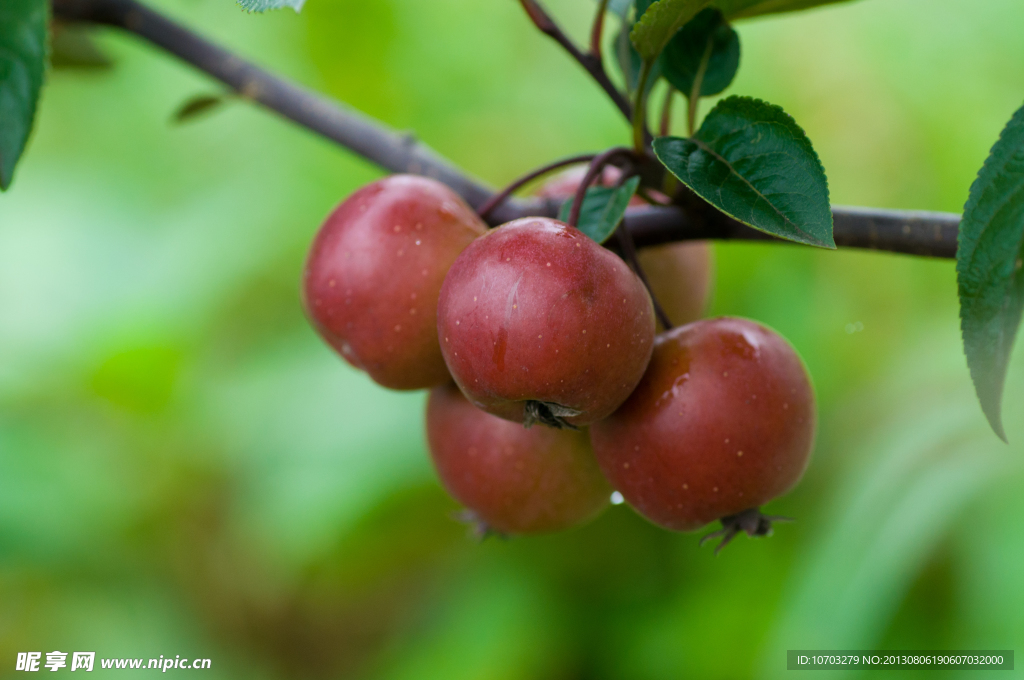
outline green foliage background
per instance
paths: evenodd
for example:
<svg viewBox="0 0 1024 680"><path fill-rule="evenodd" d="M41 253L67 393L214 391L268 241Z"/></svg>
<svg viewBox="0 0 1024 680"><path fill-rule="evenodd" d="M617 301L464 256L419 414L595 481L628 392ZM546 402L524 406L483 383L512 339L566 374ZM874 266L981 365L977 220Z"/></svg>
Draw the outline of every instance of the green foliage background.
<svg viewBox="0 0 1024 680"><path fill-rule="evenodd" d="M584 529L556 536L474 544L466 539L427 462L421 425L424 395L387 393L342 363L319 342L301 316L297 291L304 251L321 219L348 192L379 175L371 166L264 112L237 102L182 128L167 123L181 101L214 89L206 79L129 37L105 33L100 42L118 64L103 74L53 73L45 90L40 121L15 185L0 201L0 676L11 674L17 651L95 650L100 657L202 656L214 659L207 678L526 679L776 678L784 675L787 648L1024 648L1024 426L1024 355L1011 365L1004 415L1011 446L997 442L976 404L960 346L953 262L792 246L718 244L714 313L753 317L786 334L809 364L820 397L820 432L813 464L800 488L768 509L800 518L768 540L739 539L717 559L694 536L660 532L621 506ZM1018 0L867 0L739 25L744 62L730 91L779 103L804 126L823 160L835 203L960 211L975 173L1024 93L1024 8ZM221 0L159 0L157 6L262 63L419 135L442 152L495 185L553 157L627 142L630 133L596 88L521 16L517 3L464 0L309 0L304 11L251 16ZM550 0L551 9L583 37L592 2Z"/></svg>

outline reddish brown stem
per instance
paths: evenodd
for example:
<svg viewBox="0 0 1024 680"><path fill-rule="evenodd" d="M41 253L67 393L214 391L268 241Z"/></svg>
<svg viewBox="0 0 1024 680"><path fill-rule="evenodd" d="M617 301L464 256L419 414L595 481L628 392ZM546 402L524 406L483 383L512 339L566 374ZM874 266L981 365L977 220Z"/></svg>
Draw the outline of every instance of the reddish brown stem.
<svg viewBox="0 0 1024 680"><path fill-rule="evenodd" d="M629 264L646 288L650 296L655 314L666 331L674 327L663 307L660 303L640 262L634 241L629 231L625 226L624 220L616 230L616 236L619 244L619 248L622 258ZM623 173L623 177L620 180L620 185L628 178L627 173Z"/></svg>
<svg viewBox="0 0 1024 680"><path fill-rule="evenodd" d="M581 52L536 0L519 0L521 4L536 27L561 45L592 77L604 90L628 121L632 121L632 106L628 100L609 78L599 57Z"/></svg>
<svg viewBox="0 0 1024 680"><path fill-rule="evenodd" d="M633 150L625 147L614 147L594 157L591 162L586 174L577 189L574 198L568 218L568 224L573 227L577 226L582 205L587 189L598 177L611 160L620 156L633 156Z"/></svg>
<svg viewBox="0 0 1024 680"><path fill-rule="evenodd" d="M597 59L603 65L602 50L603 26L609 0L601 0L595 16L591 32L591 38L590 55Z"/></svg>
<svg viewBox="0 0 1024 680"><path fill-rule="evenodd" d="M518 178L498 193L493 196L479 208L478 213L482 219L486 221L489 214L506 200L517 190L528 183L548 173L569 165L590 162L596 156L592 154L586 154L562 159L548 164L532 171Z"/></svg>
<svg viewBox="0 0 1024 680"><path fill-rule="evenodd" d="M669 136L671 125L671 110L675 92L674 88L669 86L666 91L665 98L663 104L660 122L659 132L661 136Z"/></svg>

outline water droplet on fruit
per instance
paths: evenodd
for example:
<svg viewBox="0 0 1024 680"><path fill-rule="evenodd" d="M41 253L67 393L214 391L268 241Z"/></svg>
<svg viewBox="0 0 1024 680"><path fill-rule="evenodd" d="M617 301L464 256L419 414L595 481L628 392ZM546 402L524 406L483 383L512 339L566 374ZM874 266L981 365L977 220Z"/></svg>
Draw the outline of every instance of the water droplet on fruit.
<svg viewBox="0 0 1024 680"><path fill-rule="evenodd" d="M624 502L624 498L622 494L618 491L613 491L610 497L610 503L613 505L620 505Z"/></svg>
<svg viewBox="0 0 1024 680"><path fill-rule="evenodd" d="M421 241L422 240L418 239L415 241L415 245L419 246L420 244L421 246Z"/></svg>
<svg viewBox="0 0 1024 680"><path fill-rule="evenodd" d="M457 320L456 322L456 326L459 326L461 322Z"/></svg>

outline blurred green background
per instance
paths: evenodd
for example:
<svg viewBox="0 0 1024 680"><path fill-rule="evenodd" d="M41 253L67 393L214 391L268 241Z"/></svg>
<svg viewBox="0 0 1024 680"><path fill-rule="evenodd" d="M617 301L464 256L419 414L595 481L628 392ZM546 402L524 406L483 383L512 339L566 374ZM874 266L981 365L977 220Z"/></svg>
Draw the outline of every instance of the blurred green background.
<svg viewBox="0 0 1024 680"><path fill-rule="evenodd" d="M1024 648L1024 352L1018 351L1008 381L1005 415L1010 447L990 433L976 404L959 343L953 262L859 252L825 252L797 246L718 244L714 313L749 316L782 331L804 356L816 383L822 418L814 460L801 486L767 510L799 518L766 540L739 539L717 558L696 537L659 531L620 505L583 529L547 537L473 543L457 522L427 460L422 429L423 395L385 392L328 351L302 319L297 288L305 249L323 217L344 195L380 174L367 163L265 112L238 102L185 126L169 125L171 113L192 95L219 91L214 83L132 37L104 31L99 41L117 65L105 73L54 72L45 90L40 120L11 192L0 197L0 674L12 675L17 651L96 650L98 657L212 657L208 678L552 679L773 678L783 676L789 648ZM1024 5L1018 0L862 0L796 15L741 23L742 68L730 91L779 103L804 126L825 163L835 203L959 211L990 146L1024 96ZM629 130L580 69L531 28L514 0L309 0L303 13L244 14L228 0L161 0L152 4L252 59L418 135L472 172L496 185L556 156L625 143ZM592 0L549 0L550 7L580 40L586 35Z"/></svg>

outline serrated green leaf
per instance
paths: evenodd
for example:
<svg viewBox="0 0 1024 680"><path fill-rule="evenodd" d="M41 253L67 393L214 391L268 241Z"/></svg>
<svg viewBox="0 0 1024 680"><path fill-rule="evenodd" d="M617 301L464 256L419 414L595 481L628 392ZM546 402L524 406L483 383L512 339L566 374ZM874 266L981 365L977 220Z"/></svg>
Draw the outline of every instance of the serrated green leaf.
<svg viewBox="0 0 1024 680"><path fill-rule="evenodd" d="M721 211L756 229L785 239L816 246L834 248L832 216L826 175L818 157L802 129L781 108L756 99L734 96L723 100L710 112L693 139L662 137L654 140L654 151L663 164L682 182Z"/></svg>
<svg viewBox="0 0 1024 680"><path fill-rule="evenodd" d="M657 58L675 33L689 21L702 9L710 4L710 0L656 0L638 20L631 30L630 38L636 49L644 61L652 61Z"/></svg>
<svg viewBox="0 0 1024 680"><path fill-rule="evenodd" d="M247 11L261 13L270 10L281 9L289 6L297 12L301 10L306 0L236 0L237 4Z"/></svg>
<svg viewBox="0 0 1024 680"><path fill-rule="evenodd" d="M6 189L10 186L15 166L23 152L32 128L46 67L48 4L45 0L1 0L0 5L0 189Z"/></svg>
<svg viewBox="0 0 1024 680"><path fill-rule="evenodd" d="M726 89L732 81L738 69L740 57L740 44L738 35L725 20L721 12L715 8L706 8L683 27L668 43L661 58L663 74L674 87L688 97L692 93L695 81L700 76L700 87L699 96L709 96L717 94Z"/></svg>
<svg viewBox="0 0 1024 680"><path fill-rule="evenodd" d="M632 177L619 187L592 187L587 190L581 209L577 228L599 244L603 243L612 235L624 216L627 208L640 183L640 177ZM561 207L559 220L568 221L573 199L568 199Z"/></svg>
<svg viewBox="0 0 1024 680"><path fill-rule="evenodd" d="M717 0L712 4L722 10L727 19L732 20L769 14L804 10L824 5L851 1L849 0Z"/></svg>
<svg viewBox="0 0 1024 680"><path fill-rule="evenodd" d="M1024 173L1024 107L1015 113L994 146L971 188L958 235L957 265L961 326L965 352L977 395L991 427L1000 438L1006 439L1001 419L1001 402L1009 357L1021 320L1024 307Z"/></svg>

